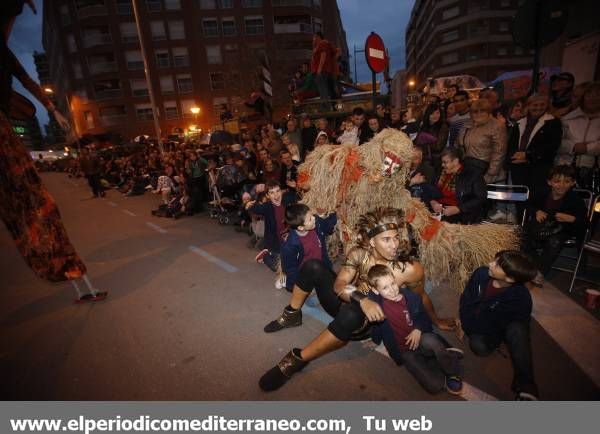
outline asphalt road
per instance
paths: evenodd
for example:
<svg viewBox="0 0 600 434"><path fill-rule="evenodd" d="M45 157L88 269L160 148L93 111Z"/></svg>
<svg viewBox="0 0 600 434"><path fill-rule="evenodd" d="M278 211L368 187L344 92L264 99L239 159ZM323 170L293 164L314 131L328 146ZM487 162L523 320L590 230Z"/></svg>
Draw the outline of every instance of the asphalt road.
<svg viewBox="0 0 600 434"><path fill-rule="evenodd" d="M248 237L201 215L174 220L150 216L150 211L159 201L152 193L127 199L113 189L105 199L93 199L83 179L73 180L62 174L43 174L43 179L57 201L71 239L88 266L90 278L97 288L109 291L108 300L92 304L74 304L75 292L69 283L52 284L38 280L25 265L4 227L0 231L0 386L3 400L442 400L459 399L444 393L432 396L420 388L404 368L399 367L369 343L354 343L313 363L277 392L266 394L256 385L261 374L275 364L291 347L305 345L324 328L325 315L316 308L308 309L302 326L268 335L261 330L265 323L276 317L287 303L288 293L274 287L275 275L253 260L255 252L245 246ZM599 399L598 389L541 326L534 322L532 329L535 368L541 396L545 399L576 400ZM512 372L506 350L484 359L475 357L449 333L446 338L465 349L466 389L464 399L513 399L510 386ZM438 287L431 295L441 313L452 314L456 309L457 295Z"/></svg>

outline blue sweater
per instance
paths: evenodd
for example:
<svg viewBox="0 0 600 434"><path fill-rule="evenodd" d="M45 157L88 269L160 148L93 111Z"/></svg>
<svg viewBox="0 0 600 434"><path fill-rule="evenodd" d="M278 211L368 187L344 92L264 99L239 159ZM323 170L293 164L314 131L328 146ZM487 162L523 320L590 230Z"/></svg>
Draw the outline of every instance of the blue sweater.
<svg viewBox="0 0 600 434"><path fill-rule="evenodd" d="M494 334L501 333L510 322L529 320L532 310L532 300L528 289L521 284L515 284L506 288L500 293L484 300L484 293L490 279L488 267L481 267L474 271L461 296L460 301L459 314L463 329L467 335L472 334Z"/></svg>
<svg viewBox="0 0 600 434"><path fill-rule="evenodd" d="M286 275L286 288L291 291L295 282L304 257L304 249L299 235L296 230L291 230L286 241L282 244L281 251L281 258L283 271ZM337 217L335 213L331 213L327 218L323 219L315 215L315 230L321 244L321 254L323 263L332 270L332 265L327 250L326 237L334 232L335 226L337 222Z"/></svg>
<svg viewBox="0 0 600 434"><path fill-rule="evenodd" d="M410 316L413 322L413 327L424 333L432 332L433 328L431 320L426 312L420 295L412 292L408 289L403 287L400 291L406 301ZM373 326L371 335L372 339L376 344L383 343L391 358L398 364L402 364L401 353L395 338L393 330L387 319L382 322L378 323ZM370 299L377 302L381 306L383 306L383 297L370 291L369 296Z"/></svg>

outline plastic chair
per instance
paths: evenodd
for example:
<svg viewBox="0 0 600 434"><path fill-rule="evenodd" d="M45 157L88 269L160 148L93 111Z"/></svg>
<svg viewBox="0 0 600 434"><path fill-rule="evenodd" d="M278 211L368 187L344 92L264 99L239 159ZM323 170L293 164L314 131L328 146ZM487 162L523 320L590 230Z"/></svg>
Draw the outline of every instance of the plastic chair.
<svg viewBox="0 0 600 434"><path fill-rule="evenodd" d="M576 238L571 238L566 240L560 253L552 268L552 269L569 273L574 273L574 268L568 268L564 266L557 266L561 259L564 259L572 261L576 261L579 256L579 247ZM590 190L580 189L573 189L582 199L585 202L587 210L587 216L591 215L592 211L592 206L594 197L592 192Z"/></svg>
<svg viewBox="0 0 600 434"><path fill-rule="evenodd" d="M529 198L529 188L524 185L491 184L487 184L487 199L499 202L526 202ZM524 211L521 226L524 225L527 213Z"/></svg>
<svg viewBox="0 0 600 434"><path fill-rule="evenodd" d="M581 280L592 283L598 283L595 282L576 277L581 264L584 252L590 252L600 254L600 241L592 240L592 225L595 212L600 212L600 196L597 196L589 208L588 225L584 239L584 242L580 250L574 270L569 289L569 292L572 292L576 280Z"/></svg>

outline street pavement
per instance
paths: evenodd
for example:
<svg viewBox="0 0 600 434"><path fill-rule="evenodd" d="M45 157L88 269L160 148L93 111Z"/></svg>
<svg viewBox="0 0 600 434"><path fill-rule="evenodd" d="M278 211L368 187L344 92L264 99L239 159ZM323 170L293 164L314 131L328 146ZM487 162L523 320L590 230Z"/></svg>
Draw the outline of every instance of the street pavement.
<svg viewBox="0 0 600 434"><path fill-rule="evenodd" d="M465 349L465 394L459 398L443 393L433 396L424 391L403 367L399 367L370 342L355 343L312 363L277 392L265 393L258 388L258 378L294 346L304 346L326 326L327 316L317 307L306 307L303 326L265 335L262 327L277 316L288 302L289 294L274 287L275 275L253 260L256 252L245 247L248 237L203 215L176 220L153 217L150 213L160 200L153 194L128 198L111 189L105 199L93 199L84 179L71 179L60 173L43 174L43 180L56 199L71 240L88 266L90 279L98 289L109 291L107 300L90 304L74 304L75 292L69 282L54 284L38 280L23 262L4 227L0 231L0 388L3 400L445 400L468 399L510 400L511 367L506 347L486 359L476 357L450 333L445 335L452 344ZM593 362L579 360L566 345L534 320L532 326L534 361L541 398L551 400L587 400L600 398ZM431 295L441 314L450 315L456 311L458 295L445 288L435 288ZM587 313L565 296L560 302L572 303L575 316Z"/></svg>

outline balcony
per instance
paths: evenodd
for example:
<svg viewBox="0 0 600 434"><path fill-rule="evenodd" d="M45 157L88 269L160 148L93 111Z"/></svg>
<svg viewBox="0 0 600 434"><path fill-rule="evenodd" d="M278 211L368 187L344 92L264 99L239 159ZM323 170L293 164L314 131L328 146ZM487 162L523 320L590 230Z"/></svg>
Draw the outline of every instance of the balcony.
<svg viewBox="0 0 600 434"><path fill-rule="evenodd" d="M96 46L103 45L112 44L112 39L111 34L108 33L104 34L96 34L85 36L83 39L84 48L88 48Z"/></svg>
<svg viewBox="0 0 600 434"><path fill-rule="evenodd" d="M173 63L175 67L189 67L190 65L190 61L189 56L174 56L173 59Z"/></svg>
<svg viewBox="0 0 600 434"><path fill-rule="evenodd" d="M89 65L89 69L91 74L96 74L114 72L118 72L118 64L115 62L101 62L97 63L90 63Z"/></svg>
<svg viewBox="0 0 600 434"><path fill-rule="evenodd" d="M120 89L107 89L103 90L99 90L95 91L96 100L104 100L109 99L118 98L122 97L122 90Z"/></svg>
<svg viewBox="0 0 600 434"><path fill-rule="evenodd" d="M133 9L131 3L117 3L116 8L118 16L119 15L133 15Z"/></svg>
<svg viewBox="0 0 600 434"><path fill-rule="evenodd" d="M299 33L313 33L312 24L302 23L292 23L280 24L274 23L274 34Z"/></svg>
<svg viewBox="0 0 600 434"><path fill-rule="evenodd" d="M99 4L97 5L93 5L80 8L77 13L79 19L84 19L90 17L101 16L105 16L108 14L106 6L103 4Z"/></svg>
<svg viewBox="0 0 600 434"><path fill-rule="evenodd" d="M143 88L139 89L132 89L132 95L135 97L144 97L149 95L149 92L147 88Z"/></svg>
<svg viewBox="0 0 600 434"><path fill-rule="evenodd" d="M314 4L312 0L272 0L272 3L274 7L295 6L299 6L310 7Z"/></svg>
<svg viewBox="0 0 600 434"><path fill-rule="evenodd" d="M121 41L124 43L138 43L139 41L137 33L135 34L122 34L121 37Z"/></svg>
<svg viewBox="0 0 600 434"><path fill-rule="evenodd" d="M144 69L144 65L143 61L127 61L127 69L130 70L142 70Z"/></svg>
<svg viewBox="0 0 600 434"><path fill-rule="evenodd" d="M127 122L127 114L116 114L114 115L108 115L100 116L100 121L103 126L110 126L119 125Z"/></svg>

